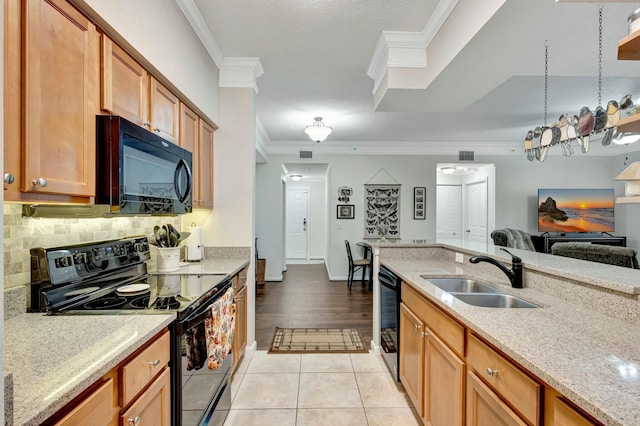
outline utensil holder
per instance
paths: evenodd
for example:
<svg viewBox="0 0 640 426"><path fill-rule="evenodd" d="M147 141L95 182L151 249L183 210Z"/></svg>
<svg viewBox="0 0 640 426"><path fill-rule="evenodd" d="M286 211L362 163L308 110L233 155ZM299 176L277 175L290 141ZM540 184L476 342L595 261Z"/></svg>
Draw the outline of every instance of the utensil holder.
<svg viewBox="0 0 640 426"><path fill-rule="evenodd" d="M172 247L164 248L158 247L157 266L158 272L168 272L175 271L179 269L180 259L180 247Z"/></svg>

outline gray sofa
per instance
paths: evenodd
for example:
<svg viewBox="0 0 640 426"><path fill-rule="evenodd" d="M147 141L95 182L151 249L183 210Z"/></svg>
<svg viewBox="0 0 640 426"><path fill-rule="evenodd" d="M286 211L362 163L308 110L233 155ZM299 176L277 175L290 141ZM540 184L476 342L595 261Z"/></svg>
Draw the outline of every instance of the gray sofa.
<svg viewBox="0 0 640 426"><path fill-rule="evenodd" d="M555 243L551 248L552 254L567 257L614 265L636 269L640 269L636 254L636 250L632 248L606 245L577 242L563 242Z"/></svg>

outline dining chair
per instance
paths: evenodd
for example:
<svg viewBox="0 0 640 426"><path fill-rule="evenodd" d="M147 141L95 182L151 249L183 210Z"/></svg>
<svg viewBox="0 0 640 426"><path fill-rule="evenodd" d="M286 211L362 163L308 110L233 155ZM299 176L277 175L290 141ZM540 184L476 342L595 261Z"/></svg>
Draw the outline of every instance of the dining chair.
<svg viewBox="0 0 640 426"><path fill-rule="evenodd" d="M351 289L355 272L362 269L362 284L364 287L367 268L371 268L371 261L368 259L353 259L352 253L349 241L345 240L346 251L347 251L349 267L347 284L349 289Z"/></svg>

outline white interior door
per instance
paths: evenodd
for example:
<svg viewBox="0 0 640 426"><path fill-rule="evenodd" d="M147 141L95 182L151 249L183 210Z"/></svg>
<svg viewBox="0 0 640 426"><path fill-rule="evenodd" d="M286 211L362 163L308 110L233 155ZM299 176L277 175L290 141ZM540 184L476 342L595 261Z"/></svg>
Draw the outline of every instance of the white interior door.
<svg viewBox="0 0 640 426"><path fill-rule="evenodd" d="M308 210L308 190L304 189L288 189L286 192L286 259L307 259L308 234L307 230Z"/></svg>
<svg viewBox="0 0 640 426"><path fill-rule="evenodd" d="M462 238L462 189L461 185L437 185L436 202L436 238L441 239Z"/></svg>
<svg viewBox="0 0 640 426"><path fill-rule="evenodd" d="M466 228L465 233L468 240L486 242L487 238L487 180L466 185Z"/></svg>

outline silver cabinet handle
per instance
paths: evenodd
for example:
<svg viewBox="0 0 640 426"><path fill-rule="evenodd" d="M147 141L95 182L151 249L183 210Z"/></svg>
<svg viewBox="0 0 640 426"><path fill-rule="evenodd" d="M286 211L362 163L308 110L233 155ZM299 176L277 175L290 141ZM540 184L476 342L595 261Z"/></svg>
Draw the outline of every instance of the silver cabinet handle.
<svg viewBox="0 0 640 426"><path fill-rule="evenodd" d="M10 173L5 173L4 176L4 183L9 184L10 184L14 183L15 179L14 175L13 175Z"/></svg>
<svg viewBox="0 0 640 426"><path fill-rule="evenodd" d="M489 377L493 377L498 375L498 370L494 370L490 368L487 368L487 373Z"/></svg>
<svg viewBox="0 0 640 426"><path fill-rule="evenodd" d="M154 361L148 363L151 368L155 368L160 364L160 360L158 359Z"/></svg>
<svg viewBox="0 0 640 426"><path fill-rule="evenodd" d="M45 178L39 177L41 178L34 179L32 182L33 186L47 187L47 181Z"/></svg>
<svg viewBox="0 0 640 426"><path fill-rule="evenodd" d="M136 416L135 418L129 418L127 423L128 423L129 426L136 426L140 424L140 416Z"/></svg>

